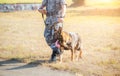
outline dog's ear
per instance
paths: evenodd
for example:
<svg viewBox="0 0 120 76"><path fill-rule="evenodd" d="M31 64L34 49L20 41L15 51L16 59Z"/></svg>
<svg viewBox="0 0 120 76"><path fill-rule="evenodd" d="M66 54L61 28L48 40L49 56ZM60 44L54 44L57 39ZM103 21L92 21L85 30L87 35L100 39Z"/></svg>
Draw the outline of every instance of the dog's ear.
<svg viewBox="0 0 120 76"><path fill-rule="evenodd" d="M59 27L58 34L58 39L60 44L62 44L63 40L62 31L62 27Z"/></svg>
<svg viewBox="0 0 120 76"><path fill-rule="evenodd" d="M54 39L52 40L56 41L57 39L61 39L61 35L62 27L58 27L60 28L57 30L55 30L53 37Z"/></svg>
<svg viewBox="0 0 120 76"><path fill-rule="evenodd" d="M58 33L61 34L62 30L62 27L59 27Z"/></svg>

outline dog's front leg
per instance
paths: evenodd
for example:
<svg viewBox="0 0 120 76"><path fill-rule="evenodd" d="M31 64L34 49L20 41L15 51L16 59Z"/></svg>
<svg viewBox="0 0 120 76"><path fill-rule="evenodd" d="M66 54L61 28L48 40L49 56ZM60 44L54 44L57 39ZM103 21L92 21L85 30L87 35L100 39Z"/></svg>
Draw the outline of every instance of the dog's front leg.
<svg viewBox="0 0 120 76"><path fill-rule="evenodd" d="M60 64L61 62L62 64L63 59L63 55L64 49L63 47L60 47L61 53L59 57Z"/></svg>

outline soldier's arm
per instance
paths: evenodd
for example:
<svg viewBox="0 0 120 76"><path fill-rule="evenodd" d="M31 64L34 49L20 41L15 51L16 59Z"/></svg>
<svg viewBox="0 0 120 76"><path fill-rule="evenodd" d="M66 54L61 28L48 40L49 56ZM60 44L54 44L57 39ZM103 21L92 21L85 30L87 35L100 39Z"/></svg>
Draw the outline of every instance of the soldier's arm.
<svg viewBox="0 0 120 76"><path fill-rule="evenodd" d="M66 10L66 6L67 6L66 0L60 0L61 9L62 11L61 12L61 16L64 17L65 17Z"/></svg>
<svg viewBox="0 0 120 76"><path fill-rule="evenodd" d="M66 9L66 5L62 5L62 7L61 5L62 9L61 12L62 10L61 15L63 19L65 17Z"/></svg>
<svg viewBox="0 0 120 76"><path fill-rule="evenodd" d="M58 22L63 22L64 20L64 19L66 12L66 7L67 5L65 0L61 0L61 18L58 18Z"/></svg>

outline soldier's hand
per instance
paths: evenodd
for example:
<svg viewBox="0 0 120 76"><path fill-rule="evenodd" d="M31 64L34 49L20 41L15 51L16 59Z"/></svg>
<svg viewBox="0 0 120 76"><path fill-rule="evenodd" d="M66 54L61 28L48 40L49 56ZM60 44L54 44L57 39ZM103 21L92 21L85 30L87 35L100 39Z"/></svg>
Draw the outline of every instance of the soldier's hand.
<svg viewBox="0 0 120 76"><path fill-rule="evenodd" d="M64 22L64 19L62 18L58 18L58 22Z"/></svg>
<svg viewBox="0 0 120 76"><path fill-rule="evenodd" d="M43 14L46 14L48 12L44 9L38 9L39 12Z"/></svg>

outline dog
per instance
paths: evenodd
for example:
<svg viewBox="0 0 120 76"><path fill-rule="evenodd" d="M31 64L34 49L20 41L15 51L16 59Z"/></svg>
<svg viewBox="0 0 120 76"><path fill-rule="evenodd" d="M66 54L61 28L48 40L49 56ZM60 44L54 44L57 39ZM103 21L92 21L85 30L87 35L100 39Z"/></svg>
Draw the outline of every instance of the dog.
<svg viewBox="0 0 120 76"><path fill-rule="evenodd" d="M77 62L81 57L82 59L82 54L81 41L80 36L76 33L70 33L72 32L69 33L61 30L63 29L61 27L56 33L55 31L54 38L56 39L56 43L55 43L58 48L60 48L61 54L59 56L60 64L62 61L62 55L65 49L66 50L71 50L71 61L74 61L75 59L75 55L76 57Z"/></svg>

